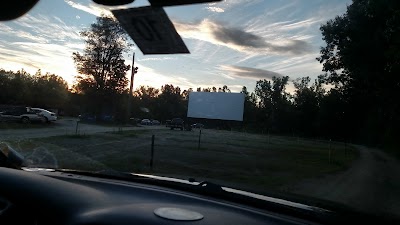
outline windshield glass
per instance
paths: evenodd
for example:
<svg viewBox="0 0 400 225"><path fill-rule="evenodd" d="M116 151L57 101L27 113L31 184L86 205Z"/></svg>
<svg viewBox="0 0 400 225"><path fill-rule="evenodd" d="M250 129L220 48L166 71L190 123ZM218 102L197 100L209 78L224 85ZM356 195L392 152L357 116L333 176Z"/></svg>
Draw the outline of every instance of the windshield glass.
<svg viewBox="0 0 400 225"><path fill-rule="evenodd" d="M128 5L109 7L97 4L90 0L42 0L26 14L14 20L0 22L0 141L25 157L25 167L59 168L92 171L111 170L213 182L224 186L266 195L277 193L290 200L292 196L301 196L304 200L331 201L356 210L378 215L400 213L400 185L399 144L396 140L400 125L399 117L400 59L399 55L400 23L398 0L333 0L329 1L311 0L272 1L254 0L231 0L158 8L151 8L148 1L137 0ZM25 107L34 107L49 113L28 113Z"/></svg>

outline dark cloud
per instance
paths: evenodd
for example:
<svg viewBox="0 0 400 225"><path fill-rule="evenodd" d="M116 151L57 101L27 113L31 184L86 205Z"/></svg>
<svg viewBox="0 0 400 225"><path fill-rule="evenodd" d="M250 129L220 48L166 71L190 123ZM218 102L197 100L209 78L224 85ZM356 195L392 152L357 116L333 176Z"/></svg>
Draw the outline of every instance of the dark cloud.
<svg viewBox="0 0 400 225"><path fill-rule="evenodd" d="M279 42L283 44L276 44L266 40L264 37L247 31L243 28L231 27L225 25L225 24L209 20L202 21L199 21L195 23L188 23L173 21L176 27L181 33L190 32L199 32L203 33L208 30L210 35L211 35L207 41L217 44L222 43L226 44L237 50L250 51L255 53L264 54L271 52L282 54L287 54L300 55L308 53L313 50L311 46L308 42L302 40L280 39ZM196 38L197 37L194 35L190 36Z"/></svg>
<svg viewBox="0 0 400 225"><path fill-rule="evenodd" d="M218 25L213 28L213 34L216 39L222 42L227 43L231 43L237 45L246 47L261 48L267 47L267 43L264 41L262 37L253 34L236 28L230 28L224 27L220 25Z"/></svg>
<svg viewBox="0 0 400 225"><path fill-rule="evenodd" d="M290 53L296 55L300 55L302 54L309 53L312 49L311 45L305 41L301 40L291 40L285 45L281 45L283 46L277 45L269 45L269 48L273 51L277 52Z"/></svg>
<svg viewBox="0 0 400 225"><path fill-rule="evenodd" d="M254 48L260 50L268 50L273 52L282 53L287 53L297 55L305 54L312 50L311 45L305 41L301 40L287 40L285 45L278 45L267 42L262 36L259 36L238 28L229 28L215 22L213 27L212 25L212 33L215 39L224 43L228 43L233 44L238 46Z"/></svg>
<svg viewBox="0 0 400 225"><path fill-rule="evenodd" d="M220 67L221 70L229 72L229 75L235 77L242 78L261 79L272 79L272 77L282 77L283 75L278 73L267 70L260 69L247 67L238 66L226 65L225 65Z"/></svg>
<svg viewBox="0 0 400 225"><path fill-rule="evenodd" d="M0 57L6 59L8 58L6 57L13 57L18 56L18 54L14 54L2 52L0 48Z"/></svg>

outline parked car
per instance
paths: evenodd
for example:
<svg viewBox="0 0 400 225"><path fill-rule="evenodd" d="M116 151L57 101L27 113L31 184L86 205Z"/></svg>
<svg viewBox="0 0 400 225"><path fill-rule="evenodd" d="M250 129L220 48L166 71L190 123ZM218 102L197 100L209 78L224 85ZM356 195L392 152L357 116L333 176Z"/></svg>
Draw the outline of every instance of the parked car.
<svg viewBox="0 0 400 225"><path fill-rule="evenodd" d="M170 125L170 129L172 130L176 128L178 128L182 130L184 129L184 123L183 119L179 118L174 118L173 120L172 118Z"/></svg>
<svg viewBox="0 0 400 225"><path fill-rule="evenodd" d="M0 113L0 117L1 121L19 121L23 123L38 122L45 122L46 120L44 116L31 109L30 107L15 107L7 109Z"/></svg>
<svg viewBox="0 0 400 225"><path fill-rule="evenodd" d="M105 122L113 122L114 120L114 116L110 114L101 114L98 121Z"/></svg>
<svg viewBox="0 0 400 225"><path fill-rule="evenodd" d="M129 123L133 125L136 125L141 123L141 119L137 118L130 117L132 118L129 119Z"/></svg>
<svg viewBox="0 0 400 225"><path fill-rule="evenodd" d="M152 125L160 125L160 122L157 120L153 120L151 121Z"/></svg>
<svg viewBox="0 0 400 225"><path fill-rule="evenodd" d="M114 120L114 116L110 114L104 114L96 115L89 113L85 113L80 115L79 116L80 121L89 123L104 122L113 122Z"/></svg>
<svg viewBox="0 0 400 225"><path fill-rule="evenodd" d="M45 123L46 121L47 123L57 121L57 115L54 113L50 111L44 109L38 108L31 108L31 110L32 110L40 115L44 116L45 119Z"/></svg>
<svg viewBox="0 0 400 225"><path fill-rule="evenodd" d="M141 125L152 125L151 121L148 119L144 119L141 121Z"/></svg>
<svg viewBox="0 0 400 225"><path fill-rule="evenodd" d="M94 123L95 123L97 119L95 115L89 114L82 114L78 116L79 120L83 122Z"/></svg>
<svg viewBox="0 0 400 225"><path fill-rule="evenodd" d="M199 123L195 123L190 126L193 128L197 128L201 129L204 128L204 124Z"/></svg>

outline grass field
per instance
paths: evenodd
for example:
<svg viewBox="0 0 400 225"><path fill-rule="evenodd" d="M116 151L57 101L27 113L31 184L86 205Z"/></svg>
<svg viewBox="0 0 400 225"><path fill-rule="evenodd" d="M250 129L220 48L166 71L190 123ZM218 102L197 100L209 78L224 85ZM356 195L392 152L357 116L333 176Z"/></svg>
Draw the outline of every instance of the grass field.
<svg viewBox="0 0 400 225"><path fill-rule="evenodd" d="M285 191L285 188L304 179L317 177L336 172L346 169L357 156L357 152L352 146L346 146L342 143L316 141L285 137L260 135L226 131L202 130L200 150L198 147L199 130L188 132L162 128L155 130L128 131L82 136L69 135L38 139L17 141L10 144L25 156L31 165L47 167L54 167L90 170L100 170L109 168L121 171L126 171L140 173L149 173L184 178L194 177L198 180L208 180L235 187L257 190L263 189ZM155 141L154 164L153 169L149 167L151 147L151 137L154 133Z"/></svg>
<svg viewBox="0 0 400 225"><path fill-rule="evenodd" d="M22 129L39 128L47 128L52 126L56 126L54 124L50 124L37 122L32 123L24 124L20 122L8 122L0 121L0 130L17 129Z"/></svg>

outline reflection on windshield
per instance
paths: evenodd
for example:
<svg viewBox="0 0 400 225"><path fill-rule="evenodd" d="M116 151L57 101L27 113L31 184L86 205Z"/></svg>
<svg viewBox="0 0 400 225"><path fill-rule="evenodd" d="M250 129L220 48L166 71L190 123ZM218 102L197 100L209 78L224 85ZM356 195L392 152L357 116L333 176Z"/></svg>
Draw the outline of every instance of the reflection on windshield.
<svg viewBox="0 0 400 225"><path fill-rule="evenodd" d="M137 7L147 5L143 0L125 7L140 11L132 21L113 14L114 8L101 7L87 1L42 1L30 12L17 20L1 23L0 59L0 140L23 156L26 167L59 168L93 171L113 170L185 179L207 180L225 186L260 193L282 193L288 196L292 194L340 203L365 212L397 214L400 210L400 169L397 136L400 127L398 94L399 84L399 4L394 0L382 1L296 1L285 3L277 1L247 1L243 0L173 7L165 7L164 11ZM144 53L168 48L151 41L161 41L169 38L182 40L192 54L148 55ZM163 13L163 18L172 20L167 29L146 13ZM125 8L117 8L122 15L127 12Z"/></svg>

